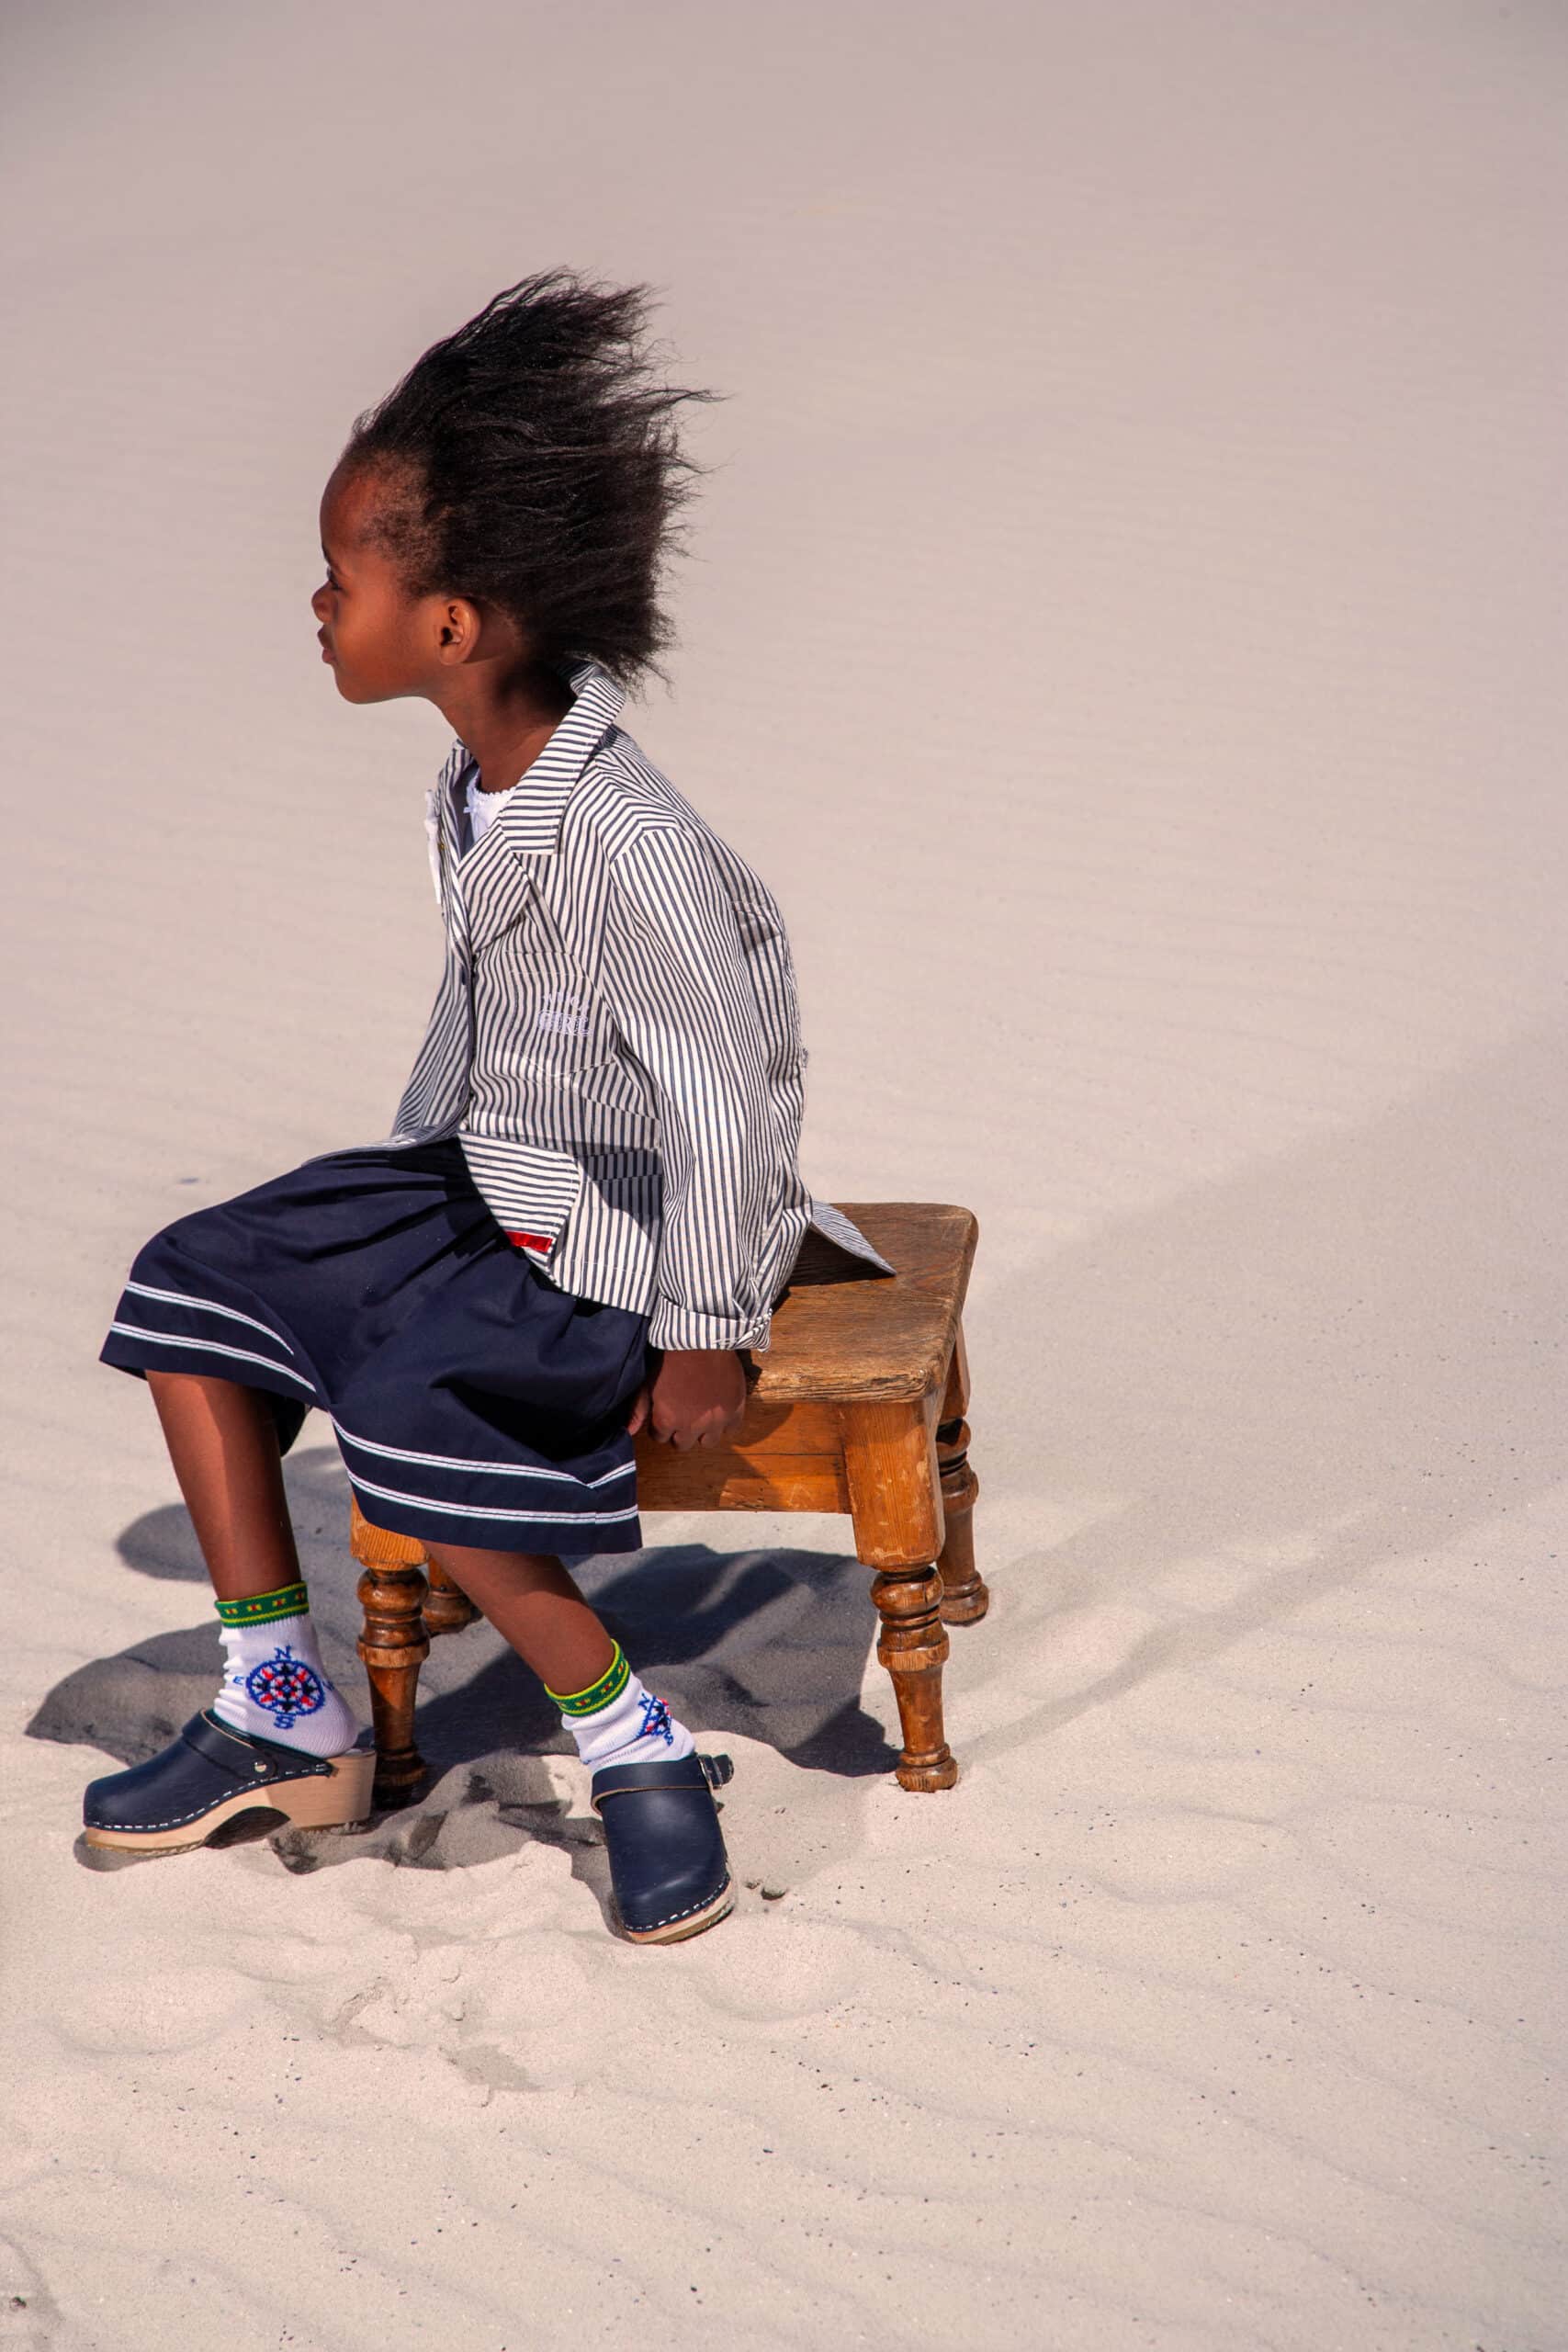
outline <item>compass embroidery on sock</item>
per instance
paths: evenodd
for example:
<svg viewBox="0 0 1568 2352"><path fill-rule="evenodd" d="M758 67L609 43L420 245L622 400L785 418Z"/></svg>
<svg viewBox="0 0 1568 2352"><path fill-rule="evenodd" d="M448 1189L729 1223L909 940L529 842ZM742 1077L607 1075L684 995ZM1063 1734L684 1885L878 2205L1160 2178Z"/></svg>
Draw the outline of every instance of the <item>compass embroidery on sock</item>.
<svg viewBox="0 0 1568 2352"><path fill-rule="evenodd" d="M661 1737L668 1746L674 1743L669 1710L665 1702L650 1693L644 1692L638 1702L643 1719L640 1736Z"/></svg>
<svg viewBox="0 0 1568 2352"><path fill-rule="evenodd" d="M253 1668L244 1679L244 1690L254 1704L272 1717L278 1731L289 1731L300 1716L314 1713L325 1703L325 1692L321 1679L307 1663L297 1657L288 1646L276 1648L272 1657Z"/></svg>

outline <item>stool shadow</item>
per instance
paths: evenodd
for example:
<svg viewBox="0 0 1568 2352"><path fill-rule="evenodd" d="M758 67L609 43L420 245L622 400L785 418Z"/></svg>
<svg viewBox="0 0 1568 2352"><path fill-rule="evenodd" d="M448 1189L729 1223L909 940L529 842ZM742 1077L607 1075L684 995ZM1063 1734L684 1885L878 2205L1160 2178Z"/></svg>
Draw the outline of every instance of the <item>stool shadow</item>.
<svg viewBox="0 0 1568 2352"><path fill-rule="evenodd" d="M866 1571L847 1555L799 1549L728 1553L687 1544L583 1561L575 1571L583 1589L638 1668L709 1747L732 1732L771 1746L801 1768L854 1779L886 1776L897 1759L881 1724L862 1707L859 1695L875 1626ZM426 1797L353 1839L278 1829L274 1849L296 1871L374 1856L397 1864L468 1868L538 1838L570 1851L575 1872L604 1895L597 1820L569 1820L544 1759L574 1752L537 1680L483 1622L434 1641L421 1677L417 1737L432 1774ZM216 1621L210 1617L81 1666L49 1690L26 1727L29 1737L95 1747L122 1764L156 1754L214 1694L222 1658ZM346 1551L348 1487L335 1449L313 1448L288 1456L284 1474L326 1668L367 1720L368 1697L355 1645L360 1623L355 1566ZM117 1541L126 1566L153 1578L206 1586L206 1574L186 1510L170 1505L137 1518Z"/></svg>

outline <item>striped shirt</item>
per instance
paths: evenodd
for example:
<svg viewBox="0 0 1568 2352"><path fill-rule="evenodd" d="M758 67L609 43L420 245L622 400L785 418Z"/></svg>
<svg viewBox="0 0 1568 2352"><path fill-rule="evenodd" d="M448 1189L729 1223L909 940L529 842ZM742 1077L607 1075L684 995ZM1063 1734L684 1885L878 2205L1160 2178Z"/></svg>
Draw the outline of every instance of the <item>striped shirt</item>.
<svg viewBox="0 0 1568 2352"><path fill-rule="evenodd" d="M812 1200L796 1169L805 1067L793 967L778 907L757 876L694 811L617 723L624 693L596 664L582 662L570 676L577 697L539 756L468 848L460 814L477 763L458 738L426 803L432 873L446 927L446 958L431 1021L388 1141L410 1145L456 1136L486 1205L558 1285L576 1295L649 1315L649 1340L661 1349L766 1348L773 1307L812 1224L852 1254L891 1272L848 1219Z"/></svg>

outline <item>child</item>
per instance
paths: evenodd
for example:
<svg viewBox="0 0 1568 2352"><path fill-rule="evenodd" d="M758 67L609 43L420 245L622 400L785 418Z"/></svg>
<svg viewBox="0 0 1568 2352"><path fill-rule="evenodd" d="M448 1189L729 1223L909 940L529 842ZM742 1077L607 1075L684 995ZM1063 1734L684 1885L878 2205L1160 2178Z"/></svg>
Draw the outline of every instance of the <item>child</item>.
<svg viewBox="0 0 1568 2352"><path fill-rule="evenodd" d="M555 270L502 291L357 421L321 502L326 579L312 599L324 658L349 703L424 696L457 731L426 816L446 957L428 1030L388 1141L329 1154L157 1233L135 1260L101 1359L147 1380L216 1592L226 1664L220 1695L157 1758L92 1783L84 1808L89 1843L155 1852L197 1846L259 1797L301 1825L352 1824L367 1813L373 1751L321 1660L285 1500L279 1463L312 1404L328 1414L366 1516L421 1541L545 1683L591 1772L623 1927L637 1941L676 1940L716 1922L734 1901L713 1792L730 1773L640 1680L580 1592L560 1557L640 1547L632 1435L644 1427L679 1448L717 1444L739 1425L747 1391L739 1349L759 1350L808 1224L882 1266L848 1221L813 1204L795 1169L804 1065L790 954L773 899L618 726L625 688L670 639L658 598L662 552L690 471L671 420L691 393L656 382L644 346L645 289L607 290Z"/></svg>

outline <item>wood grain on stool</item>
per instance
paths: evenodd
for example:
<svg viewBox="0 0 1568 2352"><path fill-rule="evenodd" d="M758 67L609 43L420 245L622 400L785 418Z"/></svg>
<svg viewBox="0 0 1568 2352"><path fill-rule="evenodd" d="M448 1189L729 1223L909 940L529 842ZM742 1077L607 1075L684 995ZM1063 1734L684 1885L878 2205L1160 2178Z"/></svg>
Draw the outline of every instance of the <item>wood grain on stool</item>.
<svg viewBox="0 0 1568 2352"><path fill-rule="evenodd" d="M636 1443L640 1510L814 1511L851 1515L857 1557L869 1568L879 1624L877 1656L893 1681L904 1744L896 1774L905 1788L924 1792L952 1787L959 1771L944 1734L942 1678L949 1649L945 1626L982 1618L989 1598L974 1563L972 1515L978 1485L967 1462L969 1384L961 1318L978 1227L964 1207L911 1204L847 1204L844 1211L897 1271L890 1282L810 1233L773 1321L771 1346L753 1361L751 1392L740 1428L725 1446L680 1453L644 1432ZM430 1634L457 1628L476 1613L412 1540L375 1531L355 1508L354 1531L367 1621L360 1649L370 1673L379 1765L377 1792L417 1790L424 1775L412 1731L414 1690Z"/></svg>

